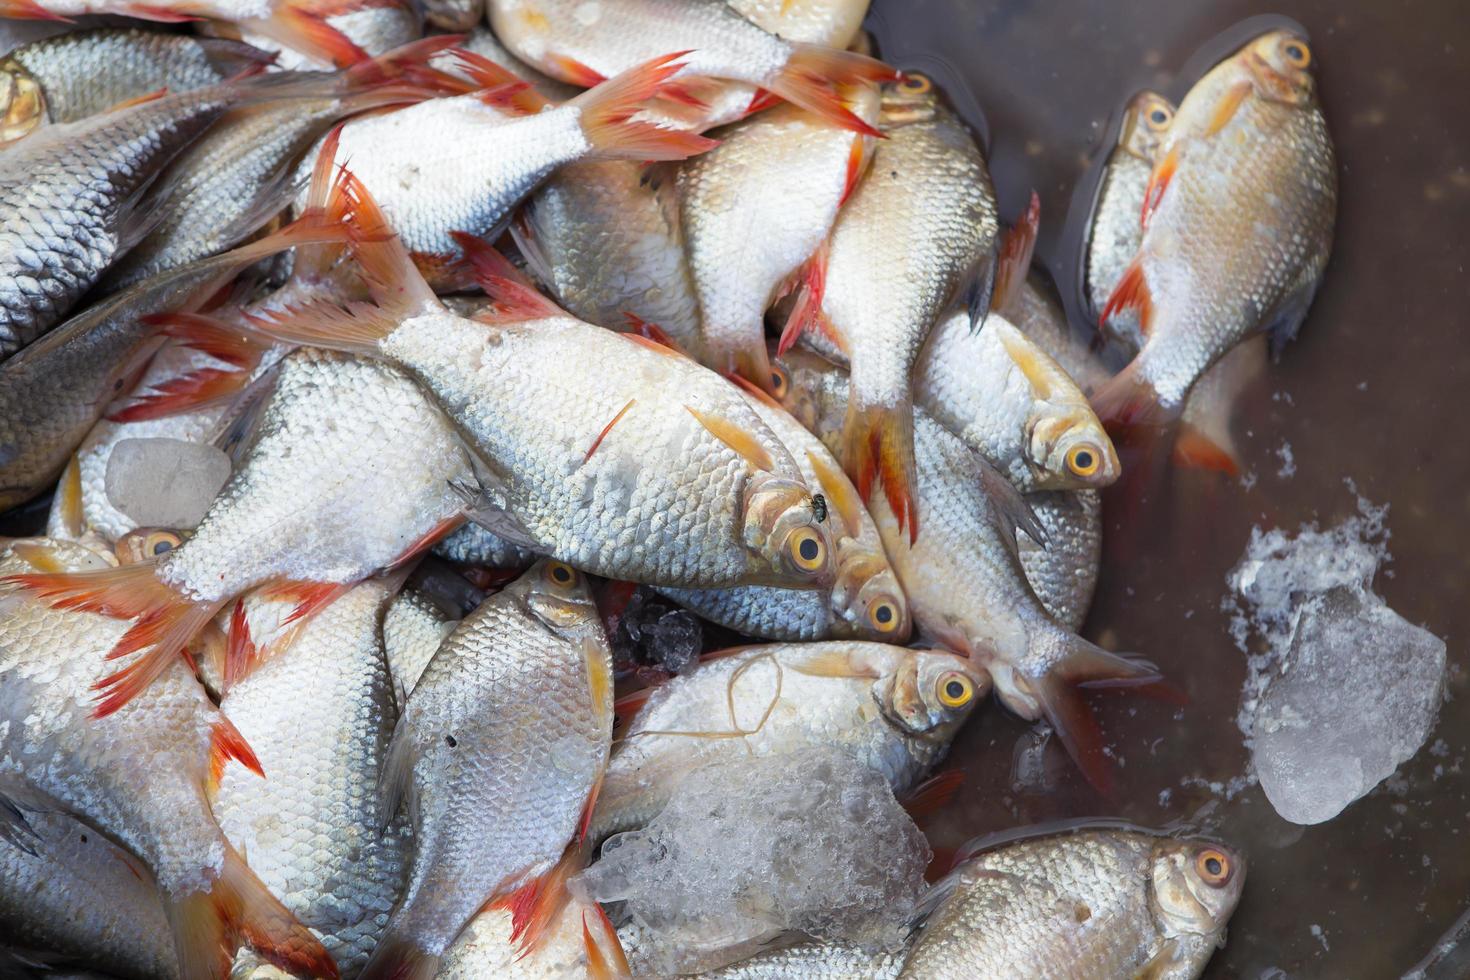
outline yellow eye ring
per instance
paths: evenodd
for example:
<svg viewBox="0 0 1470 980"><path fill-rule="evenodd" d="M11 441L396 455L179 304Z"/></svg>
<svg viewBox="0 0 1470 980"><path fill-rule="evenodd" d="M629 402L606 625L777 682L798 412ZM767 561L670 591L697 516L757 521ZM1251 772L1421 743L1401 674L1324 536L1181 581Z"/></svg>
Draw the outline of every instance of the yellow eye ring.
<svg viewBox="0 0 1470 980"><path fill-rule="evenodd" d="M1070 472L1079 477L1090 477L1097 472L1101 464L1101 454L1095 447L1085 444L1074 447L1067 452L1066 459L1066 465Z"/></svg>
<svg viewBox="0 0 1470 980"><path fill-rule="evenodd" d="M936 686L937 696L941 704L949 708L960 708L969 704L974 697L975 691L973 683L965 674L957 671L949 671L940 677Z"/></svg>
<svg viewBox="0 0 1470 980"><path fill-rule="evenodd" d="M880 597L869 604L867 611L867 617L871 625L880 632L885 633L892 632L898 628L901 618L896 604L888 598Z"/></svg>
<svg viewBox="0 0 1470 980"><path fill-rule="evenodd" d="M553 561L548 564L545 571L545 578L554 585L564 588L571 587L577 580L577 572L567 564Z"/></svg>
<svg viewBox="0 0 1470 980"><path fill-rule="evenodd" d="M933 86L932 81L925 75L918 73L905 73L899 84L900 89L908 94L921 95L930 92Z"/></svg>
<svg viewBox="0 0 1470 980"><path fill-rule="evenodd" d="M1289 39L1283 45L1281 50L1288 64L1299 69L1306 69L1311 63L1311 52L1309 47L1302 41L1295 39Z"/></svg>
<svg viewBox="0 0 1470 980"><path fill-rule="evenodd" d="M1205 883L1213 887L1223 887L1233 875L1233 864L1227 855L1215 848L1205 848L1196 855L1195 864L1196 872Z"/></svg>
<svg viewBox="0 0 1470 980"><path fill-rule="evenodd" d="M784 369L777 365L771 365L771 381L773 394L779 399L784 398L789 390L789 377Z"/></svg>
<svg viewBox="0 0 1470 980"><path fill-rule="evenodd" d="M1149 128L1159 132L1166 129L1172 120L1172 113L1164 106L1156 105L1147 112L1145 119Z"/></svg>
<svg viewBox="0 0 1470 980"><path fill-rule="evenodd" d="M170 531L155 531L148 534L144 541L143 552L145 557L159 557L181 546L182 540L180 536Z"/></svg>
<svg viewBox="0 0 1470 980"><path fill-rule="evenodd" d="M825 565L826 547L820 535L811 528L801 528L792 533L790 540L790 554L795 565L802 571L815 572Z"/></svg>

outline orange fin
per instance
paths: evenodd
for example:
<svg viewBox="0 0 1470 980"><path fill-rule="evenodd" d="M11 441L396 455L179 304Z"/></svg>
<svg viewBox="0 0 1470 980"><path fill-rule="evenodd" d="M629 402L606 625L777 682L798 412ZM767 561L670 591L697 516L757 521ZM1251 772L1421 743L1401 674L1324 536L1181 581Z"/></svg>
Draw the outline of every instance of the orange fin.
<svg viewBox="0 0 1470 980"><path fill-rule="evenodd" d="M228 718L222 715L214 723L211 730L210 755L211 786L217 787L226 764L233 759L261 778L265 778L265 774L258 759L243 736Z"/></svg>
<svg viewBox="0 0 1470 980"><path fill-rule="evenodd" d="M235 602L231 615L227 637L223 681L224 686L227 690L238 680L248 675L259 660L260 652L252 637L244 598Z"/></svg>
<svg viewBox="0 0 1470 980"><path fill-rule="evenodd" d="M757 88L750 102L742 113L742 118L749 116L773 107L781 101L780 97L765 88Z"/></svg>
<svg viewBox="0 0 1470 980"><path fill-rule="evenodd" d="M115 104L105 111L110 112L115 112L140 105L159 100L169 94L169 89L165 87L154 91L142 94Z"/></svg>
<svg viewBox="0 0 1470 980"><path fill-rule="evenodd" d="M275 6L270 18L250 19L239 22L242 27L271 38L286 47L318 59L329 62L339 68L346 68L368 60L366 52L327 20L328 13L310 0L285 0ZM330 12L337 13L371 5L362 3L345 5L343 10Z"/></svg>
<svg viewBox="0 0 1470 980"><path fill-rule="evenodd" d="M491 904L510 911L512 915L512 928L510 942L518 947L523 955L535 950L548 936L549 928L569 899L566 883L586 865L588 853L584 846L574 845L568 847L556 865L543 874L524 883L508 894L498 898Z"/></svg>
<svg viewBox="0 0 1470 980"><path fill-rule="evenodd" d="M634 116L683 66L681 59L688 52L681 52L654 59L621 74L576 97L570 103L581 110L581 124L584 134L593 147L591 157L605 159L630 159L639 161L678 160L706 151L716 145L714 141L690 132L666 129L649 122L634 120Z"/></svg>
<svg viewBox="0 0 1470 980"><path fill-rule="evenodd" d="M712 414L702 412L686 404L685 409L711 434L742 458L755 469L768 472L772 470L773 462L768 452L751 433L736 424Z"/></svg>
<svg viewBox="0 0 1470 980"><path fill-rule="evenodd" d="M640 333L621 333L620 336L631 343L667 357L683 357L684 355L677 350L653 338Z"/></svg>
<svg viewBox="0 0 1470 980"><path fill-rule="evenodd" d="M656 687L646 687L621 696L615 700L613 707L614 713L617 717L629 719L638 714L646 705Z"/></svg>
<svg viewBox="0 0 1470 980"><path fill-rule="evenodd" d="M390 933L383 936L359 976L359 980L433 980L439 973L440 957L429 953L405 938Z"/></svg>
<svg viewBox="0 0 1470 980"><path fill-rule="evenodd" d="M171 23L176 24L193 22L204 19L199 15L179 10L160 4L134 3L128 3L123 5L123 13L134 18L161 23Z"/></svg>
<svg viewBox="0 0 1470 980"><path fill-rule="evenodd" d="M839 92L842 87L868 82L897 81L902 73L877 60L860 54L811 44L795 44L790 58L777 77L767 87L778 96L842 127L873 137L882 137L882 133L851 110L844 102Z"/></svg>
<svg viewBox="0 0 1470 980"><path fill-rule="evenodd" d="M823 450L820 454L814 449L807 452L808 462L817 476L823 495L847 528L849 536L856 537L863 526L864 509L856 488L834 460Z"/></svg>
<svg viewBox="0 0 1470 980"><path fill-rule="evenodd" d="M966 775L964 770L954 769L930 777L916 786L903 798L902 805L911 817L917 819L932 815L948 804L965 781Z"/></svg>
<svg viewBox="0 0 1470 980"><path fill-rule="evenodd" d="M482 238L463 232L451 232L451 236L460 246L473 272L477 284L496 301L493 313L487 318L484 313L479 316L491 322L510 322L568 316L557 304L536 289L526 277L502 254Z"/></svg>
<svg viewBox="0 0 1470 980"><path fill-rule="evenodd" d="M1140 219L1142 227L1146 228L1149 220L1157 208L1173 177L1178 165L1178 149L1176 144L1155 166L1151 173L1145 192Z"/></svg>
<svg viewBox="0 0 1470 980"><path fill-rule="evenodd" d="M0 0L0 18L5 18L39 20L49 20L64 23L74 23L73 19L53 12L49 10L36 0Z"/></svg>
<svg viewBox="0 0 1470 980"><path fill-rule="evenodd" d="M1123 273L1099 316L1099 327L1104 326L1116 313L1130 309L1138 311L1141 331L1145 338L1149 335L1153 310L1150 291L1140 259L1135 258Z"/></svg>
<svg viewBox="0 0 1470 980"><path fill-rule="evenodd" d="M640 336L653 341L681 355L687 354L679 346L658 324L648 321L629 311L624 311L623 315L632 332Z"/></svg>
<svg viewBox="0 0 1470 980"><path fill-rule="evenodd" d="M1162 678L1154 664L1131 655L1111 653L1069 633L1065 641L1072 647L1066 657L1033 685L1046 718L1062 743L1090 784L1106 797L1111 795L1113 782L1111 765L1106 758L1101 730L1080 689L1128 687L1157 684Z"/></svg>
<svg viewBox="0 0 1470 980"><path fill-rule="evenodd" d="M1242 80L1231 86L1221 99L1203 135L1209 137L1216 134L1226 126L1235 115L1246 98L1254 88L1252 81Z"/></svg>
<svg viewBox="0 0 1470 980"><path fill-rule="evenodd" d="M583 938L587 963L587 980L622 980L631 976L631 968L610 919L598 904L592 903L591 907L583 910ZM590 924L588 918L594 919Z"/></svg>
<svg viewBox="0 0 1470 980"><path fill-rule="evenodd" d="M81 536L85 523L79 453L73 453L70 458L59 482L57 492L61 522L68 536L74 539Z"/></svg>
<svg viewBox="0 0 1470 980"><path fill-rule="evenodd" d="M1101 386L1092 396L1091 403L1095 414L1111 432L1138 427L1161 427L1174 415L1159 403L1157 392L1149 382L1141 377L1141 354L1121 372Z"/></svg>
<svg viewBox="0 0 1470 980"><path fill-rule="evenodd" d="M109 421L123 423L162 418L232 401L244 388L250 376L248 371L203 368L156 384L146 392L133 398L127 405L105 416Z"/></svg>
<svg viewBox="0 0 1470 980"><path fill-rule="evenodd" d="M824 241L804 264L799 274L802 285L800 294L789 315L780 337L777 348L778 357L789 351L803 332L816 328L820 329L824 319L822 313L829 253L829 242Z"/></svg>
<svg viewBox="0 0 1470 980"><path fill-rule="evenodd" d="M1016 293L1024 282L1031 265L1039 227L1040 205L1038 194L1033 190L1027 208L1013 227L1005 233L1001 244L996 267L995 280L990 299L990 310L1002 311L1014 300Z"/></svg>
<svg viewBox="0 0 1470 980"><path fill-rule="evenodd" d="M785 411L784 407L767 391L741 375L734 373L725 374L726 379L770 408Z"/></svg>
<svg viewBox="0 0 1470 980"><path fill-rule="evenodd" d="M763 330L759 330L756 334L728 355L729 369L732 373L766 389L774 389L773 375Z"/></svg>
<svg viewBox="0 0 1470 980"><path fill-rule="evenodd" d="M522 115L533 115L551 103L523 79L484 57L463 49L454 49L453 53L458 69L469 77L477 88L487 93L500 92L493 101L482 94L481 100L504 110ZM524 88L511 92L510 87L520 83Z"/></svg>
<svg viewBox="0 0 1470 980"><path fill-rule="evenodd" d="M166 909L179 959L180 977L228 977L235 950L243 943L256 951L261 957L294 976L336 979L339 975L336 963L313 934L294 917L251 871L239 853L226 843L222 870L209 889L189 893L168 903Z"/></svg>
<svg viewBox="0 0 1470 980"><path fill-rule="evenodd" d="M612 429L636 403L636 398L630 398L599 433L584 455L583 464L590 460L605 438Z"/></svg>
<svg viewBox="0 0 1470 980"><path fill-rule="evenodd" d="M864 501L870 501L875 478L881 478L886 499L900 530L907 528L910 542L916 541L919 531L919 518L914 490L916 484L914 459L912 407L906 402L900 406L861 406L857 400L850 398L843 433L843 463Z"/></svg>
<svg viewBox="0 0 1470 980"><path fill-rule="evenodd" d="M607 80L604 75L571 57L557 54L547 54L546 59L550 74L570 84L589 89L601 84Z"/></svg>
<svg viewBox="0 0 1470 980"><path fill-rule="evenodd" d="M847 202L859 184L871 160L870 145L868 139L862 136L855 136L851 143L844 181L844 188L839 203L839 207Z"/></svg>
<svg viewBox="0 0 1470 980"><path fill-rule="evenodd" d="M1200 429L1187 423L1180 425L1172 450L1173 463L1180 467L1219 471L1233 477L1240 474L1239 461L1227 450L1211 439Z"/></svg>

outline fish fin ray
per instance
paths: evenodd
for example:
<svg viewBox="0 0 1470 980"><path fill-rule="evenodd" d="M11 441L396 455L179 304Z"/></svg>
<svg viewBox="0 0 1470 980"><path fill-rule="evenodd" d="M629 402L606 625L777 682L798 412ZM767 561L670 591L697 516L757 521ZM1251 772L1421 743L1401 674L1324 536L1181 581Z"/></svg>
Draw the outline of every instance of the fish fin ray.
<svg viewBox="0 0 1470 980"><path fill-rule="evenodd" d="M1111 796L1113 781L1112 769L1105 756L1102 733L1096 718L1081 692L1083 687L1115 687L1138 686L1156 683L1162 678L1154 664L1133 655L1112 653L1058 627L1064 635L1061 640L1069 652L1034 687L1044 715L1067 751L1092 786L1107 798Z"/></svg>
<svg viewBox="0 0 1470 980"><path fill-rule="evenodd" d="M933 815L951 802L966 779L966 772L962 769L953 769L932 776L912 788L902 799L902 805L911 818L917 819Z"/></svg>
<svg viewBox="0 0 1470 980"><path fill-rule="evenodd" d="M1238 476L1241 471L1239 460L1229 449L1213 439L1201 429L1186 422L1181 424L1172 449L1172 459L1175 466L1221 472L1233 477Z"/></svg>
<svg viewBox="0 0 1470 980"><path fill-rule="evenodd" d="M770 455L754 435L737 424L710 413L702 412L686 404L685 408L709 433L742 458L754 469L771 472L774 465Z"/></svg>
<svg viewBox="0 0 1470 980"><path fill-rule="evenodd" d="M919 517L917 508L912 406L906 401L896 406L865 406L850 398L843 433L843 465L865 502L871 499L875 478L881 479L885 496L901 531L908 529L910 543L916 542L919 531Z"/></svg>
<svg viewBox="0 0 1470 980"><path fill-rule="evenodd" d="M462 249L474 275L476 283L495 300L495 310L489 322L511 322L569 316L562 308L542 293L501 253L481 237L461 232L451 232L452 236Z"/></svg>
<svg viewBox="0 0 1470 980"><path fill-rule="evenodd" d="M1027 207L1014 226L1005 233L1000 246L989 307L991 311L1003 312L1014 302L1030 268L1039 230L1040 210L1039 195L1033 190Z"/></svg>
<svg viewBox="0 0 1470 980"><path fill-rule="evenodd" d="M1156 163L1150 175L1144 196L1140 218L1141 227L1147 228L1149 221L1159 205L1177 169L1179 158L1178 144L1175 144L1164 157Z"/></svg>
<svg viewBox="0 0 1470 980"><path fill-rule="evenodd" d="M791 310L778 342L777 355L782 355L792 347L803 332L817 328L822 312L825 291L827 266L830 253L828 240L824 240L806 261L798 273L801 289L797 299Z"/></svg>
<svg viewBox="0 0 1470 980"><path fill-rule="evenodd" d="M570 101L580 109L582 130L593 148L592 157L603 159L666 160L683 159L712 148L716 142L694 133L669 129L632 118L683 66L682 59L687 52L680 52L651 60L600 84Z"/></svg>
<svg viewBox="0 0 1470 980"><path fill-rule="evenodd" d="M233 759L261 778L265 778L265 773L256 755L244 737L230 719L221 714L211 727L210 746L210 788L217 788L227 763Z"/></svg>
<svg viewBox="0 0 1470 980"><path fill-rule="evenodd" d="M858 53L809 44L794 44L789 60L777 76L764 87L786 101L799 106L836 125L872 137L883 137L881 132L854 112L842 98L841 88L856 84L895 81L901 76L898 71L880 61Z"/></svg>

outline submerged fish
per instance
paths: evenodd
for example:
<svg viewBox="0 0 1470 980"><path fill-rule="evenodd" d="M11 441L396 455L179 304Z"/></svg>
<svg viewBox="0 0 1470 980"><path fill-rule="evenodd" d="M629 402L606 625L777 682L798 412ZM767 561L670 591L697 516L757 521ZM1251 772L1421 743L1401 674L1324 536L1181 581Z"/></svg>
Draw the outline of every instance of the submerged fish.
<svg viewBox="0 0 1470 980"><path fill-rule="evenodd" d="M1109 486L1121 471L1112 443L1072 378L1051 357L1000 314L992 313L979 333L971 331L969 315L961 310L940 321L932 330L914 373L914 400L921 408L983 456L1021 492Z"/></svg>
<svg viewBox="0 0 1470 980"><path fill-rule="evenodd" d="M1140 217L1157 150L1174 117L1175 106L1159 94L1143 90L1130 100L1104 169L1089 228L1085 264L1085 287L1092 315L1096 319L1136 253L1142 238ZM1137 311L1123 310L1100 324L1100 328L1120 336L1136 350L1141 344Z"/></svg>
<svg viewBox="0 0 1470 980"><path fill-rule="evenodd" d="M385 818L407 799L416 842L409 882L362 977L366 980L433 977L440 959L479 908L493 899L509 902L522 929L537 895L552 901L562 892L566 870L557 868L601 782L607 761L612 725L612 658L598 613L583 575L560 561L543 560L464 619L436 653L410 696L396 730L383 778ZM545 924L531 928L534 944ZM509 901L520 891L525 902Z"/></svg>
<svg viewBox="0 0 1470 980"><path fill-rule="evenodd" d="M343 972L354 976L366 961L403 885L410 847L402 825L394 824L380 835L376 791L398 713L380 631L384 609L398 581L371 580L351 588L304 624L286 648L231 688L220 707L254 751L269 780L231 769L222 775L212 809L221 828L268 888L318 936Z"/></svg>
<svg viewBox="0 0 1470 980"><path fill-rule="evenodd" d="M915 414L916 457L921 477L917 511L930 529L918 542L911 542L886 501L876 501L872 511L920 633L970 656L993 677L996 693L1009 708L1026 719L1046 718L1091 782L1104 789L1110 778L1094 723L1075 685L1088 681L1106 681L1115 686L1155 682L1159 677L1151 664L1101 649L1057 622L1036 596L1021 565L1016 538L1019 529L1038 542L1047 537L1017 491L985 461L921 410ZM793 352L783 362L792 383L787 406L830 446L838 442L847 409L847 379L842 371L815 356Z"/></svg>
<svg viewBox="0 0 1470 980"><path fill-rule="evenodd" d="M490 22L497 36L518 58L563 81L589 87L654 57L674 51L690 52L682 76L745 82L856 130L871 132L871 128L844 105L837 87L860 82L892 80L897 72L866 56L816 45L787 42L759 28L721 0L605 0L591 5L572 0L488 0ZM701 84L686 97L707 106L720 91Z"/></svg>
<svg viewBox="0 0 1470 980"><path fill-rule="evenodd" d="M89 693L110 649L130 627L123 621L77 609L56 609L14 592L0 598L0 792L73 814L127 849L149 869L163 896L182 977L225 977L232 953L243 940L272 962L307 976L336 978L338 972L323 947L263 885L227 840L209 811L206 794L227 760L234 757L260 772L249 748L178 657L170 657L156 682L138 701L102 720L92 716ZM100 557L81 547L39 540L12 547L0 564L7 577L44 570L107 567Z"/></svg>
<svg viewBox="0 0 1470 980"><path fill-rule="evenodd" d="M238 42L129 28L100 28L62 34L22 45L0 61L0 116L5 121L0 131L0 145L21 138L44 124L75 122L125 103L166 90L179 93L218 84L246 69L270 60L267 53Z"/></svg>
<svg viewBox="0 0 1470 980"><path fill-rule="evenodd" d="M904 795L943 757L952 738L988 688L988 680L971 660L943 651L909 650L884 644L836 641L746 647L728 651L652 689L614 752L591 823L592 840L642 826L660 811L686 775L714 760L779 754L814 745L839 747L884 774L895 794Z"/></svg>
<svg viewBox="0 0 1470 980"><path fill-rule="evenodd" d="M886 138L878 144L870 171L839 216L825 252L814 259L782 344L797 330L806 330L805 342L831 358L851 365L853 390L839 455L866 500L871 498L874 479L881 475L885 496L912 540L919 532L915 506L911 377L927 335L941 316L957 306L970 310L972 323L988 306L999 232L994 193L981 151L961 121L942 106L927 77L912 75L904 83L886 88L880 125Z"/></svg>
<svg viewBox="0 0 1470 980"><path fill-rule="evenodd" d="M794 106L781 106L722 131L721 145L683 165L677 178L680 213L700 315L700 358L720 373L735 372L769 391L771 384L764 325L765 312L827 238L841 205L857 186L872 155L872 138ZM866 122L876 121L878 101L873 85L852 91L852 111Z"/></svg>
<svg viewBox="0 0 1470 980"><path fill-rule="evenodd" d="M1291 32L1277 30L1261 36L1207 73L1187 94L1160 148L1144 201L1145 228L1139 250L1101 313L1104 321L1120 310L1137 309L1145 342L1136 359L1093 400L1104 420L1126 425L1177 416L1194 381L1230 349L1252 333L1268 332L1278 347L1293 336L1305 316L1328 259L1336 210L1336 161L1310 69L1312 54L1305 40Z"/></svg>
<svg viewBox="0 0 1470 980"><path fill-rule="evenodd" d="M1100 496L1095 490L1049 491L1026 494L1025 499L1045 535L1044 544L1023 533L1018 539L1020 561L1028 583L1042 604L1058 623L1075 632L1079 632L1090 608L1100 572L1102 533L1102 508Z"/></svg>
<svg viewBox="0 0 1470 980"><path fill-rule="evenodd" d="M1073 977L1129 977L1192 980L1201 974L1215 949L1223 943L1226 924L1238 903L1245 877L1245 860L1224 845L1196 839L1178 839L1137 832L1101 830L1024 840L967 858L931 891L924 903L931 909L899 977L915 980L1009 980L1022 976Z"/></svg>

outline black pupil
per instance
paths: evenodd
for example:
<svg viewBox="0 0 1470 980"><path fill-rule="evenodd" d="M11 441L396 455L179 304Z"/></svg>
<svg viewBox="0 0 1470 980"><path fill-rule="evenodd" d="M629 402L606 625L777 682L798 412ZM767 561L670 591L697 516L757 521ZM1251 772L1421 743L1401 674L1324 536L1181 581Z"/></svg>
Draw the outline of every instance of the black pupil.
<svg viewBox="0 0 1470 980"><path fill-rule="evenodd" d="M806 561L815 561L819 554L819 545L813 540L809 538L801 541L798 547L800 557Z"/></svg>
<svg viewBox="0 0 1470 980"><path fill-rule="evenodd" d="M556 581L564 584L570 580L570 572L564 567L558 567L553 570L553 576Z"/></svg>
<svg viewBox="0 0 1470 980"><path fill-rule="evenodd" d="M1299 46L1291 45L1287 49L1287 53L1290 58L1294 60L1301 60L1303 56L1302 50Z"/></svg>
<svg viewBox="0 0 1470 980"><path fill-rule="evenodd" d="M951 680L946 686L946 694L952 700L957 700L963 697L965 692L964 684L956 680Z"/></svg>
<svg viewBox="0 0 1470 980"><path fill-rule="evenodd" d="M156 555L165 553L172 549L172 544L167 541L157 541L151 551Z"/></svg>
<svg viewBox="0 0 1470 980"><path fill-rule="evenodd" d="M1161 124L1165 121L1166 117L1165 113L1161 110L1155 110L1151 116L1152 121L1157 124Z"/></svg>
<svg viewBox="0 0 1470 980"><path fill-rule="evenodd" d="M778 392L784 385L782 377L778 372L773 372L771 376L771 380L774 390L775 388Z"/></svg>
<svg viewBox="0 0 1470 980"><path fill-rule="evenodd" d="M1206 869L1210 875L1217 876L1222 872L1222 865L1219 859L1210 856L1205 863Z"/></svg>
<svg viewBox="0 0 1470 980"><path fill-rule="evenodd" d="M1091 454L1086 451L1077 452L1076 459L1077 465L1081 468L1086 468L1091 465L1092 459Z"/></svg>
<svg viewBox="0 0 1470 980"><path fill-rule="evenodd" d="M885 624L891 621L893 616L891 608L885 604L878 607L875 613L876 620L881 624Z"/></svg>

